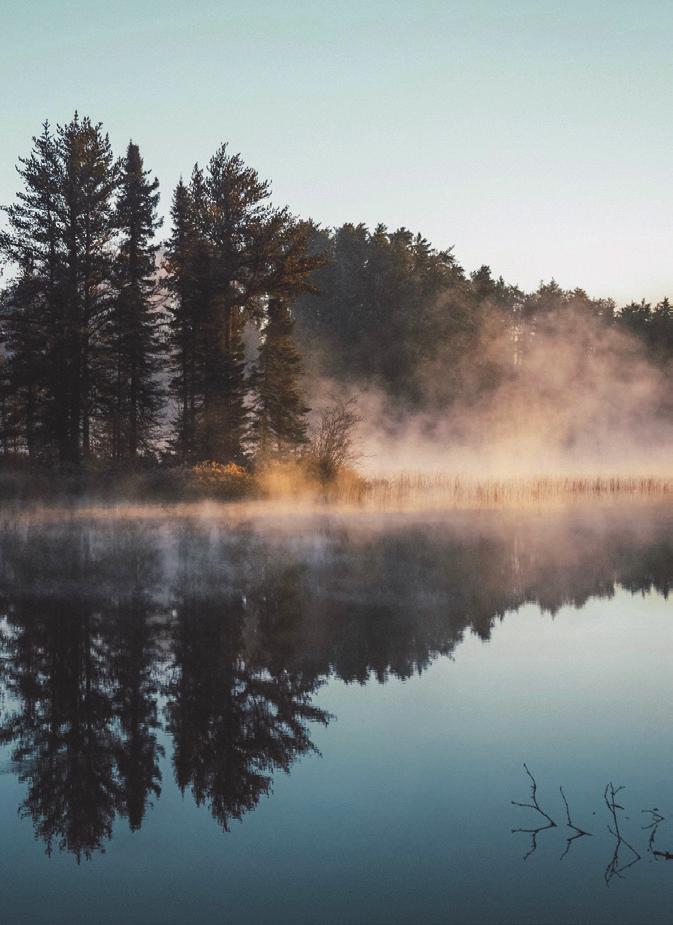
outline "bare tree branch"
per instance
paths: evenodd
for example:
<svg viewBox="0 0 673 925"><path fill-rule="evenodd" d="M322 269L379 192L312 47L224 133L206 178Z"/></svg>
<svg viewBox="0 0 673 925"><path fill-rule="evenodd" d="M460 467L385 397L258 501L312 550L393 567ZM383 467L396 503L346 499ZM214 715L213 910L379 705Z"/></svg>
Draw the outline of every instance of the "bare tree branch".
<svg viewBox="0 0 673 925"><path fill-rule="evenodd" d="M525 860L537 849L537 835L541 832L548 829L556 827L556 823L541 807L537 799L537 784L534 777L524 761L523 766L531 782L531 803L524 803L516 801L511 801L512 805L524 808L533 809L548 821L546 824L533 828L519 828L511 829L512 833L526 833L531 835L531 845L523 859Z"/></svg>
<svg viewBox="0 0 673 925"><path fill-rule="evenodd" d="M355 447L354 429L364 420L358 413L355 398L344 400L338 399L320 410L316 423L311 433L308 455L322 480L327 482L334 478L340 470L349 463L354 463L359 457Z"/></svg>

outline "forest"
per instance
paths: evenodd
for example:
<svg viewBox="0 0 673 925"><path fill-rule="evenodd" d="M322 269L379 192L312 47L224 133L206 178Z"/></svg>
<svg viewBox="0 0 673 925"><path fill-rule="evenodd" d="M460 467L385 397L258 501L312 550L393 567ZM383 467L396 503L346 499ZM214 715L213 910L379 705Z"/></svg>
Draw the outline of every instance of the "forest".
<svg viewBox="0 0 673 925"><path fill-rule="evenodd" d="M365 413L357 397L374 389L389 422L421 412L464 423L471 419L508 418L501 401L533 403L544 393L568 391L568 383L592 392L592 376L605 379L606 362L625 388L647 375L646 415L666 422L672 415L666 375L673 355L673 309L668 299L617 306L610 298L591 298L581 289L564 290L553 280L528 293L494 275L487 265L467 274L450 250L436 250L420 233L354 224L328 229L272 203L270 185L225 144L172 190L169 227L162 230L158 184L135 141L118 158L102 125L77 114L64 126L45 123L17 168L20 185L14 203L5 206L0 235L3 282L0 304L0 453L5 471L58 472L80 484L83 476L155 471L177 484L223 485L232 493L254 490L260 473L279 463L292 463L326 482L355 459L353 432ZM574 357L562 380L541 383L539 369L561 353ZM599 404L591 413L609 421L610 409ZM578 437L568 430L563 437L570 444Z"/></svg>

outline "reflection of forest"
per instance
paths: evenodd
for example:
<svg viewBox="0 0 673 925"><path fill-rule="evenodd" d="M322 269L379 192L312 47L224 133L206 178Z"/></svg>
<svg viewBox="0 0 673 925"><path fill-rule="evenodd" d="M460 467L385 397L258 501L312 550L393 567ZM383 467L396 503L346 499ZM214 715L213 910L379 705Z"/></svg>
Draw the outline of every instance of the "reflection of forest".
<svg viewBox="0 0 673 925"><path fill-rule="evenodd" d="M109 520L95 524L75 521L46 525L5 522L0 530L0 571L3 710L0 735L27 790L21 809L45 843L85 857L102 848L117 816L137 830L151 801L160 795L161 732L167 731L176 782L206 806L223 827L255 807L278 769L288 770L295 759L313 748L308 723L328 721L329 716L312 704L312 694L329 675L360 681L422 671L436 655L451 653L467 628L486 639L496 619L529 601L553 612L565 604L581 605L591 596L610 596L619 584L634 592L653 589L667 595L673 575L673 536L668 511L558 514L551 516L465 515L423 524L409 521L325 521L306 530L263 532L251 525L234 529L194 523L172 524Z"/></svg>

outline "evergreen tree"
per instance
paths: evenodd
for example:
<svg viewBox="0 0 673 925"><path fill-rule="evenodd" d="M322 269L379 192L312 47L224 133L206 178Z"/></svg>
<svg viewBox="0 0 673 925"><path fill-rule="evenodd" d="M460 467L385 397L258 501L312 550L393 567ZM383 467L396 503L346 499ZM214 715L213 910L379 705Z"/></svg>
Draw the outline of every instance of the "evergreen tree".
<svg viewBox="0 0 673 925"><path fill-rule="evenodd" d="M182 459L213 459L224 462L243 460L243 440L247 430L246 381L242 330L248 321L261 321L272 298L290 299L309 285L306 279L318 260L306 251L311 232L309 225L295 221L285 209L274 209L269 203L269 186L236 155L229 155L224 144L211 159L204 173L196 166L187 189L182 184L176 191L173 204L173 231L169 248L168 277L173 294L171 327L176 369L173 385L178 411L175 444Z"/></svg>
<svg viewBox="0 0 673 925"><path fill-rule="evenodd" d="M17 269L17 281L11 290L4 317L4 333L11 355L9 383L17 412L17 437L31 453L36 446L36 433L41 430L40 447L64 461L77 462L89 453L98 434L93 429L102 420L105 371L102 330L110 304L113 240L115 227L113 198L118 177L108 138L99 125L75 115L72 121L53 132L46 123L28 158L20 160L18 171L24 186L15 204L7 209L8 227L0 239L0 250ZM34 415L30 408L37 399Z"/></svg>
<svg viewBox="0 0 673 925"><path fill-rule="evenodd" d="M118 167L114 160L108 136L103 134L101 123L93 124L87 116L81 120L76 113L71 123L57 130L56 143L57 155L62 171L61 187L57 198L59 233L64 243L64 305L63 336L65 351L65 373L67 440L67 459L75 463L88 456L102 436L100 425L106 411L105 401L107 372L104 328L111 306L113 267L113 242L116 225L114 198L118 181Z"/></svg>
<svg viewBox="0 0 673 925"><path fill-rule="evenodd" d="M155 289L154 279L156 246L153 242L154 233L161 223L157 218L158 179L150 180L137 145L130 142L122 165L116 219L121 238L115 261L115 278L116 296L108 327L108 336L112 359L111 429L113 457L134 459L140 450L149 446L160 406L160 392L157 375L160 345L159 328L159 315L151 300Z"/></svg>
<svg viewBox="0 0 673 925"><path fill-rule="evenodd" d="M47 394L47 371L45 359L43 321L44 304L39 291L39 280L29 271L24 271L3 294L3 337L6 357L3 369L2 388L2 440L6 450L10 445L15 452L20 448L34 458L40 456L46 441L47 411L45 407Z"/></svg>
<svg viewBox="0 0 673 925"><path fill-rule="evenodd" d="M196 164L187 187L181 180L175 192L172 207L173 230L168 243L166 264L168 289L172 295L169 318L174 375L170 387L178 408L174 421L173 446L181 462L189 462L204 458L204 412L208 358L215 348L210 342L212 331L213 270L212 245L208 237L208 201L203 171Z"/></svg>
<svg viewBox="0 0 673 925"><path fill-rule="evenodd" d="M302 361L294 339L294 323L287 306L281 299L274 299L269 302L268 318L259 350L257 362L251 374L251 381L254 397L251 439L258 458L263 460L271 456L281 456L293 453L307 443L307 427L306 416L309 410L305 405L301 389Z"/></svg>
<svg viewBox="0 0 673 925"><path fill-rule="evenodd" d="M171 391L177 402L176 416L173 422L174 432L173 446L181 463L187 461L194 447L196 402L195 367L196 354L194 346L195 324L190 274L194 232L191 207L190 190L181 179L174 192L171 208L172 231L167 245L165 267L167 274L167 287L172 297L169 318L171 337L173 375L170 381Z"/></svg>
<svg viewBox="0 0 673 925"><path fill-rule="evenodd" d="M331 234L327 249L329 261L310 277L313 287L294 305L301 343L319 352L323 374L347 381L372 381L401 403L420 403L426 398L428 381L427 373L441 356L443 393L441 399L447 398L446 368L451 371L456 357L445 349L449 340L454 339L457 356L464 350L465 331L469 326L469 314L474 302L462 270L450 250L437 252L423 237L401 228L392 233L381 224L371 232L363 225L346 224ZM433 374L433 389L441 379Z"/></svg>
<svg viewBox="0 0 673 925"><path fill-rule="evenodd" d="M63 271L65 243L59 227L58 208L64 168L58 159L55 137L46 121L41 134L33 139L33 149L29 157L20 159L18 169L24 188L19 192L15 203L6 209L8 227L0 236L0 253L15 267L15 277L3 294L2 315L2 334L7 358L3 380L3 441L15 450L26 450L32 455L39 449L55 444L62 457L66 455L67 437L66 429L65 356L63 337ZM36 437L39 429L43 431L39 447Z"/></svg>
<svg viewBox="0 0 673 925"><path fill-rule="evenodd" d="M202 425L198 443L200 457L225 461L242 459L242 439L247 426L245 400L246 386L242 347L242 332L245 321L261 310L260 298L264 295L270 254L272 210L267 201L269 195L268 184L260 180L255 170L245 166L238 155L228 156L226 145L222 145L209 162L204 184L207 200L205 231L210 248L212 275L212 290L203 315L203 390Z"/></svg>
<svg viewBox="0 0 673 925"><path fill-rule="evenodd" d="M664 298L653 310L650 325L651 354L658 363L666 364L673 356L673 308L668 298Z"/></svg>

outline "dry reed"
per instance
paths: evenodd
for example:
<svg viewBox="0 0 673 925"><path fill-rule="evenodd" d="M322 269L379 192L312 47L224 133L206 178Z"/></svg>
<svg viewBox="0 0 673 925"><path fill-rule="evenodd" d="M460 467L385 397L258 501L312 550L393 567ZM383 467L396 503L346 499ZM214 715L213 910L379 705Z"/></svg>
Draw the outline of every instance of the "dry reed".
<svg viewBox="0 0 673 925"><path fill-rule="evenodd" d="M623 497L658 499L673 498L673 478L646 476L551 476L524 478L480 479L442 474L431 475L402 473L389 478L374 478L330 489L326 500L333 504L397 509L435 507L460 508L493 508L523 506L542 503L561 503L575 499Z"/></svg>

